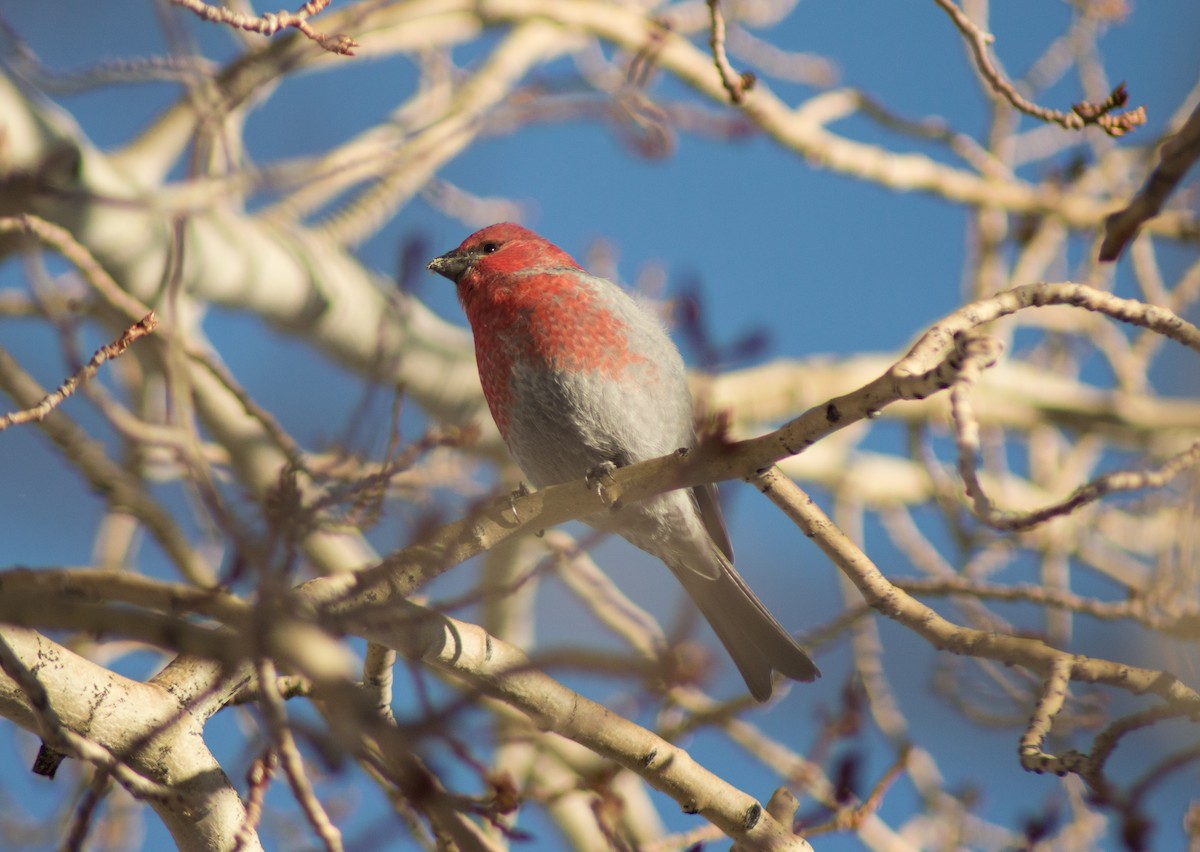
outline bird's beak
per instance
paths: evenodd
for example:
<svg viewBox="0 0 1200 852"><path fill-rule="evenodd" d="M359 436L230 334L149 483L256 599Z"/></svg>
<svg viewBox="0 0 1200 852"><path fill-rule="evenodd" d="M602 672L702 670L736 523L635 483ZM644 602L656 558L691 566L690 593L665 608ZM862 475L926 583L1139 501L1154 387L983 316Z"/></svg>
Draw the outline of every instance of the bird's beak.
<svg viewBox="0 0 1200 852"><path fill-rule="evenodd" d="M474 259L470 254L460 252L456 250L435 258L428 263L426 268L450 280L456 282L468 271L472 264Z"/></svg>

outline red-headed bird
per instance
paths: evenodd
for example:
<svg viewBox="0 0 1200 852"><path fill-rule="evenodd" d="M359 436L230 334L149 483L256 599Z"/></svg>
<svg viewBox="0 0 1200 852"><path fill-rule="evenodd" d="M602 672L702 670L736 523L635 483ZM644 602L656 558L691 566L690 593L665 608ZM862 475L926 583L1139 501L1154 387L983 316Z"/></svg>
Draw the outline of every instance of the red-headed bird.
<svg viewBox="0 0 1200 852"><path fill-rule="evenodd" d="M566 252L522 226L505 222L478 230L452 251L432 260L427 267L453 281L473 332L479 373L490 411L509 450L533 485L543 487L580 479L610 465L624 466L696 446L694 415L682 357L656 318L615 284L585 272ZM811 681L820 675L811 659L752 592L732 565L732 549L712 484L675 491L583 519L592 526L617 533L668 565L729 652L755 700L766 701L772 693L772 670L798 681Z"/></svg>

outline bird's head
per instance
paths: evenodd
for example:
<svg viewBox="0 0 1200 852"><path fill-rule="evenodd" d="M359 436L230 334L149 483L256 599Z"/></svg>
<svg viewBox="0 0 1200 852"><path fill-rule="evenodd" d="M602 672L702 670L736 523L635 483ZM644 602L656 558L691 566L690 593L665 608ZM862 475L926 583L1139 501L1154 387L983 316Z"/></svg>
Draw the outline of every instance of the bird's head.
<svg viewBox="0 0 1200 852"><path fill-rule="evenodd" d="M455 282L461 288L495 280L500 277L556 268L579 268L577 263L561 249L530 230L514 223L498 223L484 228L467 237L457 248L430 261L427 268Z"/></svg>

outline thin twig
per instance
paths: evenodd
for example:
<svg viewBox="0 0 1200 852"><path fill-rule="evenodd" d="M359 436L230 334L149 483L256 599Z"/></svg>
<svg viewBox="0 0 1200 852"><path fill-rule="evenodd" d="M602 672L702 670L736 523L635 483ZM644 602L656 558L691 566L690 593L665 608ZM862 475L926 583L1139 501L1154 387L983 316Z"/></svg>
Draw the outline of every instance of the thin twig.
<svg viewBox="0 0 1200 852"><path fill-rule="evenodd" d="M312 28L307 22L308 18L318 13L328 6L331 0L311 0L294 13L284 10L274 13L266 13L256 18L221 7L211 6L201 0L170 0L173 4L186 8L205 20L227 25L266 36L271 36L283 29L294 28L329 52L345 55L353 55L358 44L350 35L341 34L327 35Z"/></svg>
<svg viewBox="0 0 1200 852"><path fill-rule="evenodd" d="M304 761L293 735L282 698L276 688L277 679L275 665L267 659L261 659L256 667L259 686L259 702L274 742L274 749L297 802L314 831L329 852L340 852L344 848L340 830L335 826L318 798L305 769Z"/></svg>
<svg viewBox="0 0 1200 852"><path fill-rule="evenodd" d="M69 397L74 394L81 384L93 378L104 362L120 356L135 341L152 333L158 321L152 310L138 322L128 327L118 339L98 349L88 363L67 379L53 392L44 397L39 403L29 408L7 414L0 418L0 431L5 431L9 426L41 421L54 409Z"/></svg>
<svg viewBox="0 0 1200 852"><path fill-rule="evenodd" d="M15 216L0 217L0 234L20 232L35 236L43 243L52 247L63 257L76 267L90 285L94 287L107 302L131 320L144 317L151 309L138 299L121 288L95 256L66 229L54 223L31 214L20 214Z"/></svg>
<svg viewBox="0 0 1200 852"><path fill-rule="evenodd" d="M723 84L734 104L740 104L746 92L753 88L756 78L753 72L747 71L739 73L734 70L728 59L725 47L725 21L720 9L720 0L707 0L710 13L710 38L709 42L714 62Z"/></svg>
<svg viewBox="0 0 1200 852"><path fill-rule="evenodd" d="M1053 123L1069 130L1078 130L1088 125L1095 125L1103 129L1109 136L1120 137L1146 122L1145 108L1140 106L1132 110L1114 115L1112 111L1127 104L1128 95L1123 83L1115 87L1103 104L1094 104L1084 101L1074 105L1070 113L1040 106L1021 95L1016 88L995 65L989 55L988 48L995 40L993 35L982 30L951 0L934 0L948 15L970 45L979 71L991 86L994 91L1021 112L1049 123Z"/></svg>
<svg viewBox="0 0 1200 852"><path fill-rule="evenodd" d="M250 845L262 816L265 796L278 765L278 755L274 749L268 749L253 762L247 772L246 778L248 789L245 811L245 818L236 835L235 842L235 852Z"/></svg>

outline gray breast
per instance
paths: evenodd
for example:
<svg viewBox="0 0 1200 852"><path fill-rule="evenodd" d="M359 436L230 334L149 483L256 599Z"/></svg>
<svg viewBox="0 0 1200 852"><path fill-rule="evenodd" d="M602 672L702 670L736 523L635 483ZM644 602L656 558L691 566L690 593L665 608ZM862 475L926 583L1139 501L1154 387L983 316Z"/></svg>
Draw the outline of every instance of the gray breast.
<svg viewBox="0 0 1200 852"><path fill-rule="evenodd" d="M514 367L508 440L510 451L532 484L538 487L578 479L600 463L609 462L622 466L666 454L694 442L691 401L680 372L660 369L660 364L631 365L617 380L594 373L567 373L518 365Z"/></svg>

